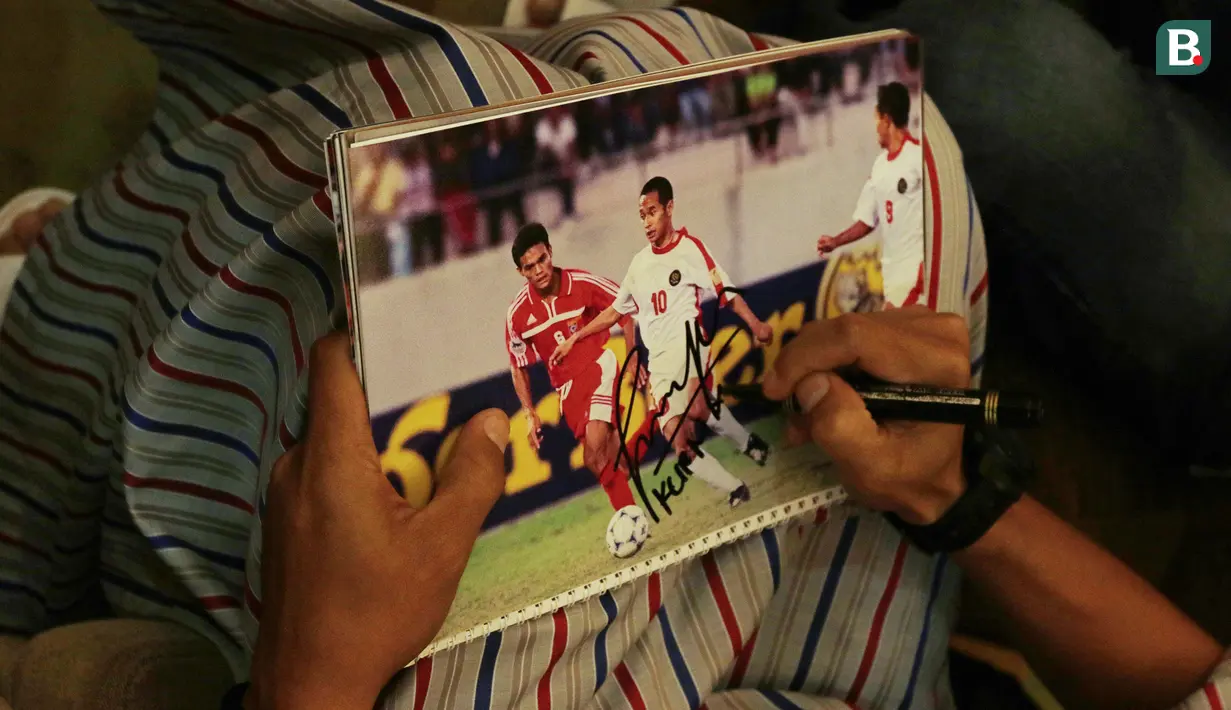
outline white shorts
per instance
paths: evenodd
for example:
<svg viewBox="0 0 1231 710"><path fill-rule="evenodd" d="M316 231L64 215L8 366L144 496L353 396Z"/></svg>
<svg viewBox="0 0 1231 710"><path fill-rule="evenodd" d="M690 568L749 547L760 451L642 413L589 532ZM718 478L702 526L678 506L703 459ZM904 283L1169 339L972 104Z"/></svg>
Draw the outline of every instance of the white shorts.
<svg viewBox="0 0 1231 710"><path fill-rule="evenodd" d="M896 267L883 271L884 278L883 285L884 296L886 304L898 308L919 303L922 295L923 283L923 263L919 262L917 266L908 264L905 268Z"/></svg>
<svg viewBox="0 0 1231 710"><path fill-rule="evenodd" d="M698 380L709 368L710 352L708 345L701 348L700 359L705 365L700 371L694 358L696 354L681 346L680 348L651 358L649 366L650 372L650 391L652 399L660 412L659 420L663 425L675 417L685 415L691 402L701 400L706 394L698 394L694 400L685 377L690 381ZM707 378L711 394L713 393L712 378Z"/></svg>

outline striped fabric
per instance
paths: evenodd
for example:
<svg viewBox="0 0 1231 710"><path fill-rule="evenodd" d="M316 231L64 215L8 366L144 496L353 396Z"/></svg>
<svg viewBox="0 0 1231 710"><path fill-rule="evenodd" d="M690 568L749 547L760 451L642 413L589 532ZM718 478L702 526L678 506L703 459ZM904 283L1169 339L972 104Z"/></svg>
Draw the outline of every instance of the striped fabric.
<svg viewBox="0 0 1231 710"><path fill-rule="evenodd" d="M27 260L0 332L0 632L29 633L51 626L98 579L119 614L174 619L215 640L242 678L260 617L259 559L261 492L273 461L294 442L304 423L306 353L314 339L344 324L335 245L324 178L323 137L338 128L482 105L769 46L783 40L753 36L694 10L665 10L586 18L534 37L484 35L375 0L104 0L99 7L158 54L161 80L154 119L135 148L52 223ZM840 507L809 521L791 523L548 616L465 644L412 667L397 678L385 703L396 708L950 708L944 649L955 609L958 576L945 557L930 558L911 548L878 516ZM933 243L925 265L927 304L969 317L976 368L982 363L987 279L982 227L953 137L930 101L925 105L928 226Z"/></svg>

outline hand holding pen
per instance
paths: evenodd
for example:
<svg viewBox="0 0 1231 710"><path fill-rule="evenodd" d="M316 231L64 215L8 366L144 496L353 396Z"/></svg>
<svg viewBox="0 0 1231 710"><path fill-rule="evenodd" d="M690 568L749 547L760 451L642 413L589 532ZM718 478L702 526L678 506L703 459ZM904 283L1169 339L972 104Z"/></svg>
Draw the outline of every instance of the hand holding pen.
<svg viewBox="0 0 1231 710"><path fill-rule="evenodd" d="M856 369L877 380L965 390L970 385L969 338L965 320L953 314L937 314L921 306L867 314L854 314L807 323L782 350L763 382L764 396L781 403L794 396L800 413L792 417L789 435L795 441L812 440L834 460L842 483L853 498L874 509L894 513L910 524L927 524L937 519L962 494L965 484L960 465L963 430L959 424L876 419L857 390L835 372Z"/></svg>

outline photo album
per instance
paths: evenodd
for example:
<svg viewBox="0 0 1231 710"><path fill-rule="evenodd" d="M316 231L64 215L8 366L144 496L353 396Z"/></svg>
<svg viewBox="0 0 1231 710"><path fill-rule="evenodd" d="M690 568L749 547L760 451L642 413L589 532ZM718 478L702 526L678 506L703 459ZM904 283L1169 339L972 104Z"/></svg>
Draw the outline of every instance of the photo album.
<svg viewBox="0 0 1231 710"><path fill-rule="evenodd" d="M413 506L423 506L433 493L433 470L447 458L461 426L480 411L497 406L509 414L512 427L504 492L484 524L444 627L424 655L553 611L846 498L827 460L815 445L788 446L787 414L749 395L785 345L809 321L909 304L921 291L924 254L921 46L908 32L886 31L749 53L509 103L338 132L326 144L354 359L368 399L373 435L389 483Z"/></svg>

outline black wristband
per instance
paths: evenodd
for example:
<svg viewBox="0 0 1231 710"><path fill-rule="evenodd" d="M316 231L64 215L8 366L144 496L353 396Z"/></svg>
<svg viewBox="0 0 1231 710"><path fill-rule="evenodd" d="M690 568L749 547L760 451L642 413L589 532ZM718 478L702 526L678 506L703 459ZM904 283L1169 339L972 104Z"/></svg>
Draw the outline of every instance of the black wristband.
<svg viewBox="0 0 1231 710"><path fill-rule="evenodd" d="M221 703L220 710L243 710L245 696L249 686L249 682L244 682L235 685L229 689L222 699Z"/></svg>
<svg viewBox="0 0 1231 710"><path fill-rule="evenodd" d="M918 548L931 554L956 552L965 549L979 540L1023 494L1016 481L1024 472L1020 458L1015 459L996 442L989 441L989 432L969 429L963 446L963 471L966 481L966 489L954 504L935 522L922 526L908 524L892 513L886 513L886 518L909 540Z"/></svg>

